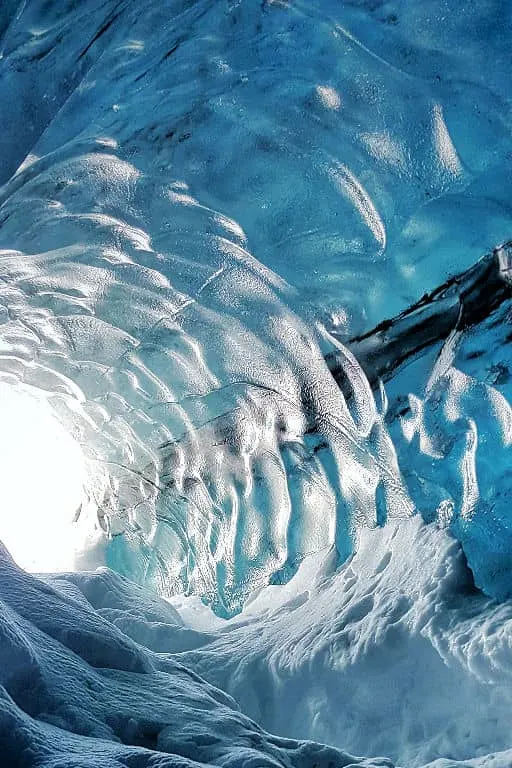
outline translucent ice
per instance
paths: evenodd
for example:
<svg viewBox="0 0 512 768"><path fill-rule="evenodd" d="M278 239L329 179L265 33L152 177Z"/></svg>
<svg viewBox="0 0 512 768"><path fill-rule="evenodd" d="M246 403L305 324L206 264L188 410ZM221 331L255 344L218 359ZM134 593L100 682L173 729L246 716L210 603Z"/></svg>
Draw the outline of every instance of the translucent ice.
<svg viewBox="0 0 512 768"><path fill-rule="evenodd" d="M511 523L508 466L512 426L510 407L510 300L470 325L457 310L449 333L376 381L352 340L400 312L511 236L512 156L510 70L512 6L507 2L316 0L82 0L7 2L0 6L0 420L0 534L18 565L46 575L31 576L0 551L0 753L7 765L58 768L94 766L433 766L510 766ZM337 357L336 381L325 361Z"/></svg>

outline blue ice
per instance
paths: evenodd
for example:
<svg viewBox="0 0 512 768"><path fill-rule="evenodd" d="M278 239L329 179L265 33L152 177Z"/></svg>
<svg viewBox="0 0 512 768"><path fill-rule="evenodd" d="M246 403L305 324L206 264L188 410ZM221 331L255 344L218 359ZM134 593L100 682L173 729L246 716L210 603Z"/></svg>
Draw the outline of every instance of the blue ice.
<svg viewBox="0 0 512 768"><path fill-rule="evenodd" d="M82 0L5 0L0 9L0 391L0 693L0 743L5 765L62 768L93 766L406 766L510 766L512 541L508 466L512 441L509 298L472 327L462 325L375 383L349 342L405 309L512 237L512 160L510 66L512 6L504 1L306 0ZM331 353L342 363L338 382L324 360Z"/></svg>

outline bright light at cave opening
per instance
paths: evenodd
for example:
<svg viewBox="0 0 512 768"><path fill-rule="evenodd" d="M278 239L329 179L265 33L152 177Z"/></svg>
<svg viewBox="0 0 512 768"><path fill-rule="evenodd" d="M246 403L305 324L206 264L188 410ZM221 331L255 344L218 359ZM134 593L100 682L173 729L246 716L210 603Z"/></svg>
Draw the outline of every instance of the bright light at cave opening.
<svg viewBox="0 0 512 768"><path fill-rule="evenodd" d="M17 563L24 569L34 572L73 570L75 558L76 526L73 522L82 500L85 471L85 463L81 448L54 416L50 406L38 392L27 387L22 388L0 383L0 537Z"/></svg>

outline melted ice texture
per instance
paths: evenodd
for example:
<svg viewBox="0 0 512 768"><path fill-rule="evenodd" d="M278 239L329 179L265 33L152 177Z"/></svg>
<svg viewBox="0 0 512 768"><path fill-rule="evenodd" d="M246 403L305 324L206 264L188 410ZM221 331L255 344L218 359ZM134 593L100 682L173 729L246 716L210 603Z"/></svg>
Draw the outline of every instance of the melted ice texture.
<svg viewBox="0 0 512 768"><path fill-rule="evenodd" d="M509 303L470 332L457 333L394 376L384 390L373 394L361 367L347 352L345 377L352 396L345 400L322 359L338 343L390 317L512 235L511 4L505 0L461 3L457 0L145 0L4 0L0 7L2 117L0 131L0 458L0 534L20 566L64 573L32 577L0 549L0 751L9 766L53 768L296 766L300 767L465 765L506 768L512 764L512 528L508 471L512 434Z"/></svg>

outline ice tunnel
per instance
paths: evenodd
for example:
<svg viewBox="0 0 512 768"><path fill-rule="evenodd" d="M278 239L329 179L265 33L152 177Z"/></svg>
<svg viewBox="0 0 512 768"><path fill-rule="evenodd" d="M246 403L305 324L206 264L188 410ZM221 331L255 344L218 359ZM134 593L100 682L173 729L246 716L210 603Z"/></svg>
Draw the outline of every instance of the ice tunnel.
<svg viewBox="0 0 512 768"><path fill-rule="evenodd" d="M505 0L159 0L4 0L0 5L0 577L0 768L19 768L264 768L393 768L509 768L512 764L512 488L508 473L512 438L512 90L510 85L512 5Z"/></svg>

